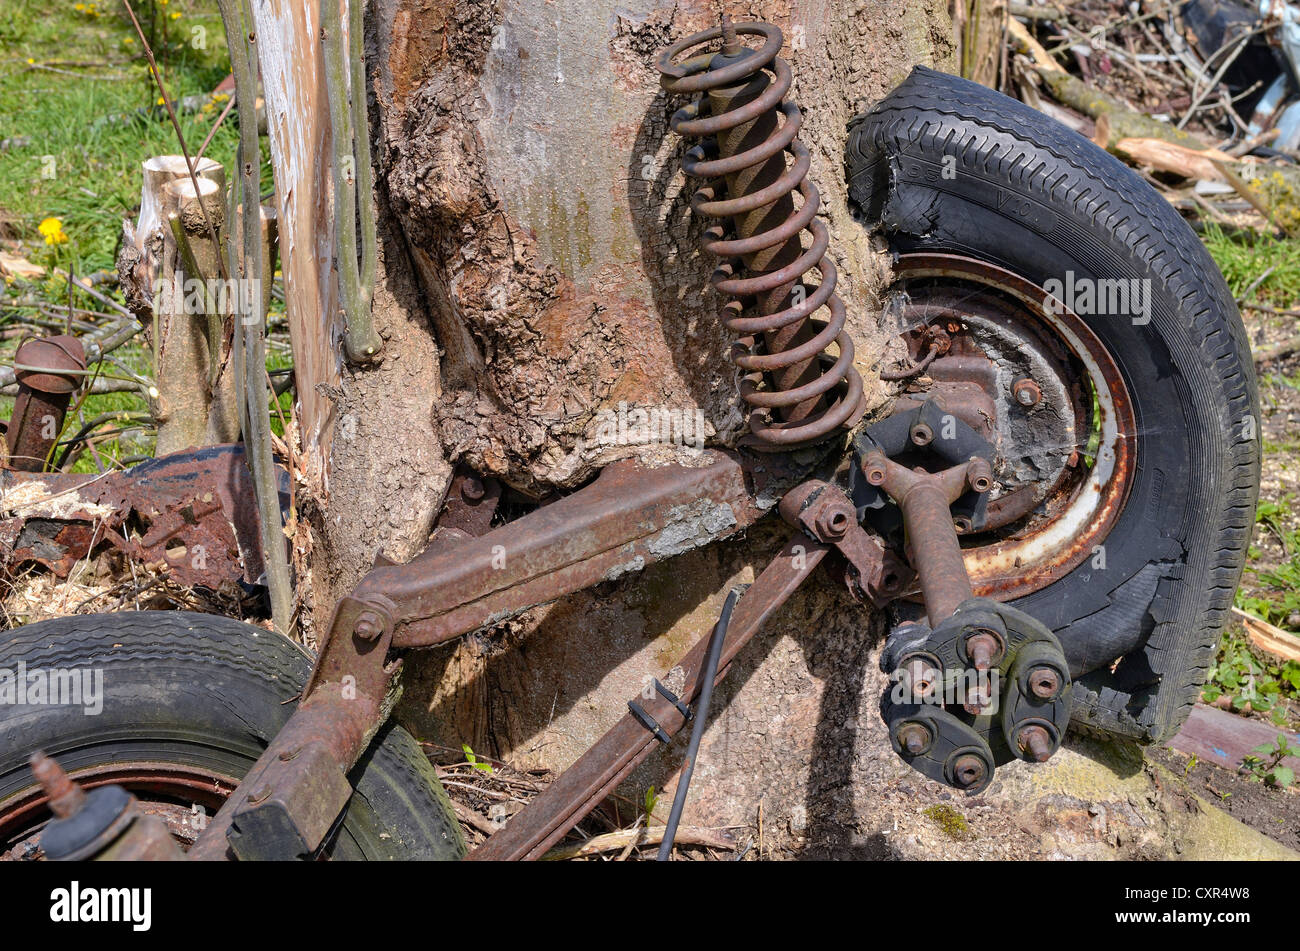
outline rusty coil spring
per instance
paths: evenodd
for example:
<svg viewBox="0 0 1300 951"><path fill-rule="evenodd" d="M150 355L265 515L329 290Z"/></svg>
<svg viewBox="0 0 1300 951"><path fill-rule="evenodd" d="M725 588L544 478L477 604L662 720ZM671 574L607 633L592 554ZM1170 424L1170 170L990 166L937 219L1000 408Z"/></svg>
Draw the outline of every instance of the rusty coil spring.
<svg viewBox="0 0 1300 951"><path fill-rule="evenodd" d="M761 21L732 25L724 14L721 25L684 38L659 54L662 87L672 94L697 94L696 100L674 113L670 127L679 135L703 139L686 153L682 165L686 175L709 180L693 194L693 212L722 220L705 230L703 248L724 260L712 274L711 285L731 298L719 313L720 322L740 336L730 357L747 375L740 385L740 395L749 405L776 413L768 423L751 417L750 426L757 448L786 449L817 442L860 419L865 408L861 378L853 366L854 348L845 328L845 306L836 293L837 270L826 254L830 239L825 225L816 216L821 196L808 178L810 152L797 140L803 116L795 103L783 101L793 82L789 65L777 55L784 41L781 30ZM719 52L699 54L677 64L672 60L689 49L719 38L723 41ZM739 41L742 34L762 36L764 45L755 50ZM821 276L817 286L806 285L802 279L814 267ZM811 317L824 306L830 312L828 321ZM824 352L832 342L839 348L838 359ZM806 230L812 238L806 250L800 237ZM796 209L793 193L799 192L803 203ZM736 261L743 265L744 276L738 276ZM718 198L719 183L728 197ZM727 221L735 235L727 237Z"/></svg>

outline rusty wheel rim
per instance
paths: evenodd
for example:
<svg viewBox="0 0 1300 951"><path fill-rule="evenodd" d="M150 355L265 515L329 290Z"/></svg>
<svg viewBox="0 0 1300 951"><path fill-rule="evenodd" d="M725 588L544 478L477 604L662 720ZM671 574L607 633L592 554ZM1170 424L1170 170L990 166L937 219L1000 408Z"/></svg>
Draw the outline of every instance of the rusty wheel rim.
<svg viewBox="0 0 1300 951"><path fill-rule="evenodd" d="M938 288L963 289L961 299L973 318L975 312L994 303L1003 315L1017 314L1026 333L1051 340L1068 355L1077 379L1064 382L1071 391L1084 384L1091 399L1090 412L1074 406L1075 417L1088 416L1086 437L1076 438L1077 445L1057 448L1073 453L1088 464L1049 481L1042 500L1034 500L1031 511L1019 514L1025 500L1003 499L1006 510L996 533L975 533L962 538L965 562L976 594L1005 601L1021 598L1055 582L1095 555L1123 511L1137 468L1136 420L1126 384L1113 356L1089 326L1039 286L1003 268L963 255L932 253L903 254L895 266L896 283L907 308L925 307L926 296Z"/></svg>
<svg viewBox="0 0 1300 951"><path fill-rule="evenodd" d="M160 817L183 850L188 849L201 832L206 820L218 810L238 783L238 779L195 766L156 762L121 762L68 772L70 778L88 791L104 785L117 784L135 795L143 811ZM0 860L21 860L35 846L41 831L51 817L46 796L38 785L30 787L0 805Z"/></svg>

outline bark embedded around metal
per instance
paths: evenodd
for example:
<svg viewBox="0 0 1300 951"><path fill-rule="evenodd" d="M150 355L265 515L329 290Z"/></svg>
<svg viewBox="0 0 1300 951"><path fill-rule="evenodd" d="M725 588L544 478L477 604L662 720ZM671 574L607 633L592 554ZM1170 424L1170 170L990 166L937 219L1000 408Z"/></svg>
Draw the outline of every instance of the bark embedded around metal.
<svg viewBox="0 0 1300 951"><path fill-rule="evenodd" d="M673 40L716 23L717 7L704 3L437 3L379 0L368 8L367 54L375 99L377 177L391 243L385 246L423 300L438 352L436 397L427 404L444 453L529 493L578 484L615 457L645 453L645 447L603 444L592 437L601 412L625 404L702 410L713 442L732 442L743 433L735 371L724 356L732 340L715 316L723 301L708 285L714 261L698 251L703 222L692 218L680 158L687 144L668 131L668 116L682 103L661 92L654 57ZM443 649L410 656L404 718L432 739L562 769L619 717L649 676L663 677L716 614L715 593L756 572L774 551L760 531L757 542L730 543L560 601ZM888 268L848 209L842 167L844 125L920 62L944 65L952 44L943 4L818 3L729 6L736 20L762 18L782 26L818 188L870 402L882 399L873 369L880 343L875 296ZM766 648L751 644L757 676L738 675L752 704L780 707L780 697L827 689L825 710L815 701L792 710L791 731L774 744L763 741L764 728L722 713L705 744L729 743L746 765L728 780L706 766L691 796L737 816L775 784L806 788L804 743L823 716L834 722L877 716L840 688L861 682L851 667L842 685L810 681L806 663L791 663L788 634L808 622L807 611L846 601L831 585L818 581ZM870 612L858 608L817 629L824 649L865 650L876 634ZM359 418L393 421L391 408L359 408Z"/></svg>

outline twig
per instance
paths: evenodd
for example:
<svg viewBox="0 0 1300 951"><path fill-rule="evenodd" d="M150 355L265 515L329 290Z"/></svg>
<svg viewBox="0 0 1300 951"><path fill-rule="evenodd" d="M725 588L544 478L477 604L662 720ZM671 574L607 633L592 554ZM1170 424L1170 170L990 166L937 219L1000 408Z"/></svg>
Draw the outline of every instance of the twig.
<svg viewBox="0 0 1300 951"><path fill-rule="evenodd" d="M206 150L212 139L232 109L235 103L235 97L231 96L227 100L222 112L218 117L204 139L196 155L196 161L200 160L204 157Z"/></svg>
<svg viewBox="0 0 1300 951"><path fill-rule="evenodd" d="M1254 361L1257 366L1262 366L1300 351L1300 334L1264 348L1257 349L1254 354Z"/></svg>
<svg viewBox="0 0 1300 951"><path fill-rule="evenodd" d="M251 294L253 312L239 316L243 377L242 413L247 456L253 477L274 627L288 637L293 617L293 594L289 573L271 442L268 390L266 386L265 319L262 293ZM242 203L243 270L245 279L261 278L263 270L258 169L260 156L255 110L256 80L252 68L255 33L248 0L218 0L228 43L239 113L238 175L235 181ZM230 249L232 267L236 260L233 240ZM233 212L236 188L230 198Z"/></svg>
<svg viewBox="0 0 1300 951"><path fill-rule="evenodd" d="M334 217L340 290L345 320L344 348L350 361L357 363L373 360L384 343L372 327L371 300L376 270L376 242L364 64L362 53L362 0L349 0L349 50L345 54L338 0L326 0L321 6L321 32L324 45L325 75L331 130ZM356 221L360 220L359 248Z"/></svg>
<svg viewBox="0 0 1300 951"><path fill-rule="evenodd" d="M586 857L610 851L625 849L630 845L651 846L661 843L665 830L663 826L648 827L640 825L635 828L597 835L583 842L555 847L542 856L542 861L555 861ZM677 830L675 841L679 844L697 845L729 851L735 848L735 842L724 830L701 827L682 827Z"/></svg>

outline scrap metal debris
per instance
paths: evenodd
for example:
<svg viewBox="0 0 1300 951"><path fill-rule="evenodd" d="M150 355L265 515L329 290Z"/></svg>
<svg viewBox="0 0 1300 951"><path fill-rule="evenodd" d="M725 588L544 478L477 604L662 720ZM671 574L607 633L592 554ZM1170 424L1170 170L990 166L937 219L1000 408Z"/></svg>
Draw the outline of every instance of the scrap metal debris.
<svg viewBox="0 0 1300 951"><path fill-rule="evenodd" d="M67 578L78 562L113 550L162 573L181 585L235 593L240 585L261 584L264 566L251 480L241 445L223 445L157 458L127 470L96 475L0 471L0 568L11 571L25 564L41 564L60 578ZM288 489L282 484L282 501Z"/></svg>

